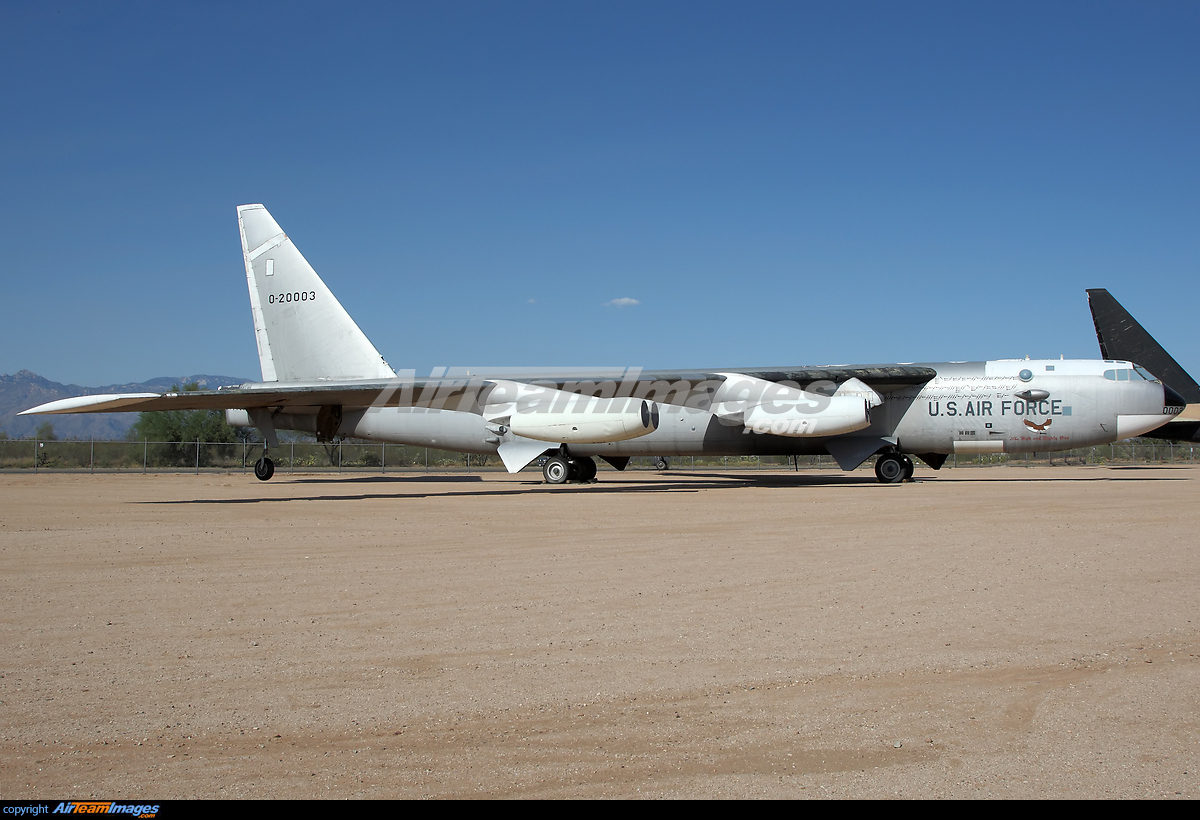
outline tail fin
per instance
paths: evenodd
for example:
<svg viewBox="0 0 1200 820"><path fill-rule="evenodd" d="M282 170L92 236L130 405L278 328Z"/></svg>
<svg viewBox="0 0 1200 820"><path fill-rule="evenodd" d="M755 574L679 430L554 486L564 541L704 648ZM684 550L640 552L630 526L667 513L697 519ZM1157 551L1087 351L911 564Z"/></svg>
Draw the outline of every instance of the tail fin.
<svg viewBox="0 0 1200 820"><path fill-rule="evenodd" d="M239 226L263 381L342 380L365 378L391 378L396 375L262 204L238 206Z"/></svg>
<svg viewBox="0 0 1200 820"><path fill-rule="evenodd" d="M1181 395L1188 404L1200 404L1200 386L1119 303L1106 289L1087 289L1088 300L1103 358L1131 361L1143 366L1164 383Z"/></svg>

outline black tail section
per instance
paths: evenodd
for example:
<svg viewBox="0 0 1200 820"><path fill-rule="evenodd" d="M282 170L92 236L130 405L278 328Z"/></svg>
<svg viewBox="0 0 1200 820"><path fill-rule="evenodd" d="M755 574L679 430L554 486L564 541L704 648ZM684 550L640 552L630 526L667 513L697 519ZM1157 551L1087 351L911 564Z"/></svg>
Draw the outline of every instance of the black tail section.
<svg viewBox="0 0 1200 820"><path fill-rule="evenodd" d="M1163 382L1164 386L1172 389L1190 405L1200 404L1200 386L1117 301L1106 289L1088 289L1087 293L1102 356L1106 359L1128 360L1144 367ZM1176 419L1149 433L1144 437L1194 442L1200 440L1200 422L1184 419Z"/></svg>
<svg viewBox="0 0 1200 820"><path fill-rule="evenodd" d="M1128 360L1142 366L1182 396L1188 404L1200 404L1200 386L1119 303L1106 289L1087 289L1087 295L1102 355L1106 359Z"/></svg>

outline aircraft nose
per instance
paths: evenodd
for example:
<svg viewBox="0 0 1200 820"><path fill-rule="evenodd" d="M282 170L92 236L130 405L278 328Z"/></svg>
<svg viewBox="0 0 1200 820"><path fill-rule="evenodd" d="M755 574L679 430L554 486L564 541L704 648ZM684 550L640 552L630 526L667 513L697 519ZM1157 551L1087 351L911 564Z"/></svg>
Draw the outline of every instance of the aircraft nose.
<svg viewBox="0 0 1200 820"><path fill-rule="evenodd" d="M1177 408L1176 413L1181 412L1187 403L1183 397L1169 386L1163 383L1163 400L1164 408Z"/></svg>

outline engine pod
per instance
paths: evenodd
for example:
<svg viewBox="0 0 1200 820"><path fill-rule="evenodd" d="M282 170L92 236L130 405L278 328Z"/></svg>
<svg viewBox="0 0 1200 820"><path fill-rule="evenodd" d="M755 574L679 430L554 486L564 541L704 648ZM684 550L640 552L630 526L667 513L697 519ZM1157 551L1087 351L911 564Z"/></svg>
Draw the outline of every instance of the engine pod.
<svg viewBox="0 0 1200 820"><path fill-rule="evenodd" d="M606 398L570 393L546 386L497 381L483 408L484 419L492 423L502 423L515 435L542 441L565 443L601 443L622 441L644 436L658 428L660 417L658 407L654 402L630 397Z"/></svg>

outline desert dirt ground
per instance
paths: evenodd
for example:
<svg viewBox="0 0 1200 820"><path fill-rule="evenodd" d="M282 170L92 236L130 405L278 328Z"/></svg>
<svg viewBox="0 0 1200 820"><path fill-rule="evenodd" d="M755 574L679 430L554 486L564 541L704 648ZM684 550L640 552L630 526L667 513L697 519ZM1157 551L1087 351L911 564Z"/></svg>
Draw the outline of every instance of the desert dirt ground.
<svg viewBox="0 0 1200 820"><path fill-rule="evenodd" d="M596 485L550 487L536 475L281 475L266 485L244 475L0 475L0 799L247 797L1198 797L1200 778L1200 468L1004 467L917 472L917 483L883 487L867 472L604 474Z"/></svg>

